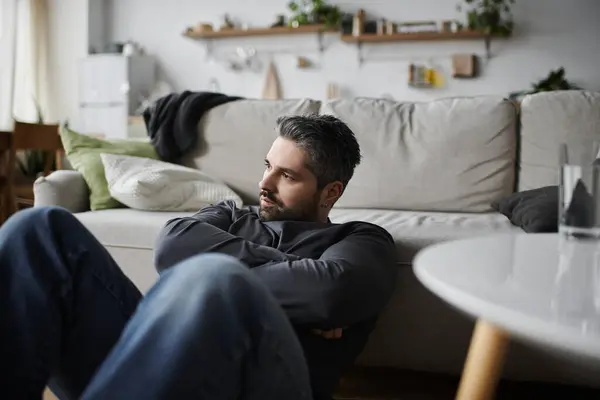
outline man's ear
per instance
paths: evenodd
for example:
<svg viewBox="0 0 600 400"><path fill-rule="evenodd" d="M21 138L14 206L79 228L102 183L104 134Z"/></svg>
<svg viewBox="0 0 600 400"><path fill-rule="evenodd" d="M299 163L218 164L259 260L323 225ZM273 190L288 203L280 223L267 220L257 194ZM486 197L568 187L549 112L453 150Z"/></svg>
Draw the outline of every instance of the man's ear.
<svg viewBox="0 0 600 400"><path fill-rule="evenodd" d="M325 207L329 208L333 207L335 203L341 196L343 192L344 188L342 182L338 181L333 181L326 185L322 193L322 203Z"/></svg>

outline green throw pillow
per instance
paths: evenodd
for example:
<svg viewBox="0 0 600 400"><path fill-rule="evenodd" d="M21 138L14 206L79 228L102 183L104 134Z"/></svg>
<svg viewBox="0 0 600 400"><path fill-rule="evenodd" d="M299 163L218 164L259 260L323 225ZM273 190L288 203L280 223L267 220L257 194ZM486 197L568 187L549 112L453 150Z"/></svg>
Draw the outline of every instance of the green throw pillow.
<svg viewBox="0 0 600 400"><path fill-rule="evenodd" d="M121 203L111 197L105 175L104 167L100 155L102 153L125 155L160 159L150 141L146 142L127 140L108 141L75 132L63 125L60 130L60 134L67 158L72 167L82 174L90 190L90 210L97 210L124 207Z"/></svg>

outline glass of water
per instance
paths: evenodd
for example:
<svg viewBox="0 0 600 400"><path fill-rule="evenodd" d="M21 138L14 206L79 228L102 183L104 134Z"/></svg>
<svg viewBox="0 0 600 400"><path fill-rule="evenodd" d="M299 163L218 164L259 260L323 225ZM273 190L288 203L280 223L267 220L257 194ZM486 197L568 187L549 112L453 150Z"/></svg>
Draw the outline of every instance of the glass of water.
<svg viewBox="0 0 600 400"><path fill-rule="evenodd" d="M580 140L575 142L561 145L560 158L559 232L568 237L591 239L600 239L600 140Z"/></svg>

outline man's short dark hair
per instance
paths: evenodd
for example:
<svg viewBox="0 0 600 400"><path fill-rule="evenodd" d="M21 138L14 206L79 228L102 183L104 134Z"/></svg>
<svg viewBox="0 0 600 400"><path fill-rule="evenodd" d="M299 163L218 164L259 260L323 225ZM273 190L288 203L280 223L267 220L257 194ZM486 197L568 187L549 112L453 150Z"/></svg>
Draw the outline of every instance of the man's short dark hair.
<svg viewBox="0 0 600 400"><path fill-rule="evenodd" d="M282 116L277 119L277 131L280 137L294 141L296 145L307 153L309 159L307 167L313 172L317 179L318 188L321 189L331 182L336 181L341 181L345 189L353 175L355 167L359 165L361 160L360 147L352 130L341 120L331 115L319 115L313 114L301 116Z"/></svg>

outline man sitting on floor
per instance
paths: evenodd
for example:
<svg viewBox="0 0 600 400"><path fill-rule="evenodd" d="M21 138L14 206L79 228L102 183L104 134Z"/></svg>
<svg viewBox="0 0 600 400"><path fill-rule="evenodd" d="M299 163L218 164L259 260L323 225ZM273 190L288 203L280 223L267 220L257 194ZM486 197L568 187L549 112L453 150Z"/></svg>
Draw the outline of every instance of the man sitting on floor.
<svg viewBox="0 0 600 400"><path fill-rule="evenodd" d="M331 223L328 213L344 191L362 157L353 132L342 122L331 116L291 116L277 120L278 136L266 157L264 177L260 183L260 206L242 210L229 201L205 208L193 216L170 220L159 236L154 259L161 277L144 298L91 233L68 211L55 207L30 209L17 213L0 230L0 393L6 399L39 399L47 383L61 399L320 399L330 399L344 368L352 364L363 348L378 316L393 291L396 273L394 244L390 235L380 227L365 222Z"/></svg>

